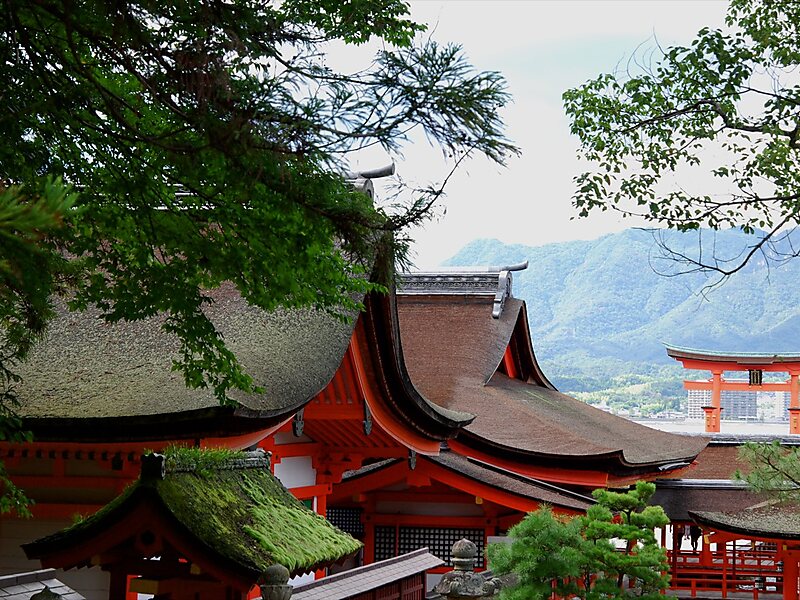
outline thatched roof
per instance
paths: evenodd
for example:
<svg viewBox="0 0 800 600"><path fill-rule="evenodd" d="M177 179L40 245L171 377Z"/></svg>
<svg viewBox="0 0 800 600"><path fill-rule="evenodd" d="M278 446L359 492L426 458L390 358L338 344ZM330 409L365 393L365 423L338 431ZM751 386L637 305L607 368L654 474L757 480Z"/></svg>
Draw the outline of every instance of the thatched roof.
<svg viewBox="0 0 800 600"><path fill-rule="evenodd" d="M253 582L271 565L278 563L298 574L326 566L358 551L361 543L333 526L294 497L270 472L268 459L227 451L204 451L193 449L178 449L169 456L165 473L161 477L159 455L143 457L143 475L121 495L92 516L66 529L23 546L28 558L38 558L48 566L67 568L89 564L92 557L109 549L92 546L94 539L101 545L111 538L122 540L140 534L141 525L132 516L145 504L169 524L169 531L158 531L164 536L188 534L192 547L207 553L217 567L251 575ZM91 555L84 556L74 549L92 548ZM108 535L113 530L119 531L120 535Z"/></svg>

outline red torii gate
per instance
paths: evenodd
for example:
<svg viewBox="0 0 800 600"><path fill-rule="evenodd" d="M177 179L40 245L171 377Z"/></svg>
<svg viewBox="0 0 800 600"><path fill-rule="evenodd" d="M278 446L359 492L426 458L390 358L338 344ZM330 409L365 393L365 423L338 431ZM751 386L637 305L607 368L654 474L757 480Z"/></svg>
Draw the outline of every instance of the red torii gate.
<svg viewBox="0 0 800 600"><path fill-rule="evenodd" d="M682 363L685 369L711 371L712 377L707 381L683 381L686 390L711 390L711 405L702 407L705 413L705 432L720 432L721 396L723 390L740 391L790 391L790 434L800 434L800 353L718 352L665 345L668 355ZM723 371L749 371L749 382L727 381L723 378ZM762 377L763 371L772 372L788 372L789 376L788 381L763 383Z"/></svg>

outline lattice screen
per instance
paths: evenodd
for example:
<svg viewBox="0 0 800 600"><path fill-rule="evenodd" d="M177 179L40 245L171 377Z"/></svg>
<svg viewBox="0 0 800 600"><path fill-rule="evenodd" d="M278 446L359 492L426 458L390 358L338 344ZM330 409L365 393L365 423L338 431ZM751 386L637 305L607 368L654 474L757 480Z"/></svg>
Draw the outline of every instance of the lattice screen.
<svg viewBox="0 0 800 600"><path fill-rule="evenodd" d="M478 559L475 566L483 569L484 563L483 553L484 549L484 529L460 528L403 527L400 527L399 554L404 554L427 546L431 553L445 561L448 566L452 566L451 559L451 549L453 544L462 538L466 538L474 542L478 548Z"/></svg>
<svg viewBox="0 0 800 600"><path fill-rule="evenodd" d="M463 538L470 539L478 546L478 556L475 566L479 568L484 568L484 530L475 528L399 527L399 540L396 539L396 528L392 526L375 526L375 561L382 560L407 553L426 546L431 553L445 561L447 566L452 566L451 558L451 548L454 543ZM394 552L397 546L399 552Z"/></svg>
<svg viewBox="0 0 800 600"><path fill-rule="evenodd" d="M363 509L359 508L327 508L327 520L343 531L359 538L363 536L364 530L361 518Z"/></svg>
<svg viewBox="0 0 800 600"><path fill-rule="evenodd" d="M396 543L396 528L393 526L375 526L375 561L383 560L397 556L395 551Z"/></svg>

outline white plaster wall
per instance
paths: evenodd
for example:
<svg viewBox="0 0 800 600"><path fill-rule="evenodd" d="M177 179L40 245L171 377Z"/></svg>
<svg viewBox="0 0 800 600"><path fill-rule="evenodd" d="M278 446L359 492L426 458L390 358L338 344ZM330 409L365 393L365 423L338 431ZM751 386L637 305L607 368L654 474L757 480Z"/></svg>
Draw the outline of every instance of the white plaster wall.
<svg viewBox="0 0 800 600"><path fill-rule="evenodd" d="M291 488L311 486L316 484L316 471L312 466L312 461L311 457L286 457L274 466L274 474L286 488Z"/></svg>
<svg viewBox="0 0 800 600"><path fill-rule="evenodd" d="M315 573L310 573L308 574L300 575L290 579L289 584L295 587L304 584L312 582L315 580Z"/></svg>
<svg viewBox="0 0 800 600"><path fill-rule="evenodd" d="M20 545L51 534L72 524L69 520L31 519L17 519L5 518L0 520L0 574L4 575L41 569L40 561L31 561L26 558ZM108 599L109 574L98 568L83 568L66 571L57 570L56 577L83 595L89 600L104 600Z"/></svg>

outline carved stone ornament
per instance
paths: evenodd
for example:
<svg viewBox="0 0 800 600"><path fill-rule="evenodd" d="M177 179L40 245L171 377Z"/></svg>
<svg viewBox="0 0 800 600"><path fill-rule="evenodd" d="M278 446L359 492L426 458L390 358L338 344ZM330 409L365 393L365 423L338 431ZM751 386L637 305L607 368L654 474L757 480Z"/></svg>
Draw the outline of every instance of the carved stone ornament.
<svg viewBox="0 0 800 600"><path fill-rule="evenodd" d="M261 578L260 588L263 600L290 600L293 590L292 586L288 584L290 574L287 568L280 564L273 564L265 570Z"/></svg>
<svg viewBox="0 0 800 600"><path fill-rule="evenodd" d="M477 554L477 546L471 541L467 539L461 539L454 544L451 551L454 570L444 574L434 588L435 592L450 600L460 600L490 598L499 593L501 586L500 580L493 578L488 580L481 574L473 572Z"/></svg>
<svg viewBox="0 0 800 600"><path fill-rule="evenodd" d="M292 422L292 431L294 436L299 437L303 434L304 424L304 409L300 409L295 415Z"/></svg>

